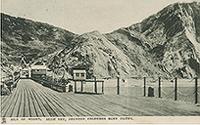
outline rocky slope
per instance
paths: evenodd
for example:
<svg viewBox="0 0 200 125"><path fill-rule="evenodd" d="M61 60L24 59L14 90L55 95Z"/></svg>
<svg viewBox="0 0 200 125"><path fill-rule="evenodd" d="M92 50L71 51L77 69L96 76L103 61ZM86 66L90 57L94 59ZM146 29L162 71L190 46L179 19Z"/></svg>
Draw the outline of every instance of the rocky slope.
<svg viewBox="0 0 200 125"><path fill-rule="evenodd" d="M149 41L150 45L153 47L150 51L154 57L154 59L163 64L167 71L171 74L176 75L187 78L196 76L196 75L200 76L200 2L194 2L192 3L178 3L170 5L165 8L156 14L146 19L140 23L132 25L133 26L128 27L130 31L136 31L140 33L146 37Z"/></svg>
<svg viewBox="0 0 200 125"><path fill-rule="evenodd" d="M82 35L78 38L74 40L80 47L76 46L72 51L65 59L68 65L83 65L87 67L90 67L94 74L101 76L109 76L113 77L119 74L122 76L156 76L160 75L167 76L176 76L184 78L188 78L198 76L200 75L199 63L200 55L200 43L199 39L200 29L200 4L196 2L191 3L178 3L170 5L165 8L156 14L151 16L140 23L125 28L121 28L111 33L103 35L99 33L95 32L87 33Z"/></svg>
<svg viewBox="0 0 200 125"><path fill-rule="evenodd" d="M116 77L118 74L121 77L134 77L155 76L153 77L162 76L167 77L172 76L176 76L184 78L189 78L197 76L200 76L200 7L200 3L196 2L191 3L177 3L168 6L156 14L149 17L137 24L134 24L129 27L119 29L107 34L102 34L96 31L85 33L79 36L67 31L45 24L19 18L11 17L3 14L3 21L2 44L4 48L3 54L7 56L8 60L20 55L23 54L27 57L34 57L34 59L41 57L47 59L49 67L55 71L62 67L66 68L67 74L71 72L72 68L77 67L83 67L87 69L88 78L94 75L100 78L107 77Z"/></svg>
<svg viewBox="0 0 200 125"><path fill-rule="evenodd" d="M15 63L13 64L19 63L19 60L23 54L26 58L28 62L32 60L34 60L45 55L49 54L61 49L65 48L66 46L70 47L70 41L77 35L63 29L52 26L48 24L37 22L22 18L17 17L14 17L1 13L1 21L2 25L1 36L1 41L2 51L1 51L9 61L11 63Z"/></svg>
<svg viewBox="0 0 200 125"><path fill-rule="evenodd" d="M103 35L97 31L87 33L83 34L76 38L72 40L72 43L75 43L73 48L69 49L65 49L56 55L52 61L52 65L57 67L61 67L58 65L62 65L67 68L69 72L74 67L86 67L88 72L88 77L90 77L94 75L98 77L99 78L112 77L116 77L118 74L122 77L155 76L153 75L166 74L158 69L160 68L155 67L153 62L152 64L152 59L147 57L149 56L144 50L143 46L137 45L137 43L132 43L128 41L124 41L124 43L118 43L114 44L111 42L106 38L108 36ZM127 38L126 34L124 37Z"/></svg>

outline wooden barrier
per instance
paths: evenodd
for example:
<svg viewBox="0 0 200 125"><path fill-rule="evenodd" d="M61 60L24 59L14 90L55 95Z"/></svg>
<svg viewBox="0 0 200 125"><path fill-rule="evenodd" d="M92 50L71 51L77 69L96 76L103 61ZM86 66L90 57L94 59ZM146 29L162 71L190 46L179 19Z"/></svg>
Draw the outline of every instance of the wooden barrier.
<svg viewBox="0 0 200 125"><path fill-rule="evenodd" d="M102 94L104 94L104 82L102 82Z"/></svg>
<svg viewBox="0 0 200 125"><path fill-rule="evenodd" d="M195 104L199 103L198 102L198 78L196 76L195 81Z"/></svg>
<svg viewBox="0 0 200 125"><path fill-rule="evenodd" d="M40 83L41 84L46 87L48 87L59 92L66 92L66 85L62 85L54 84L53 80L54 82L53 78L52 80L45 79L37 78L32 77L32 81L33 80Z"/></svg>
<svg viewBox="0 0 200 125"><path fill-rule="evenodd" d="M8 92L9 94L12 93L13 89L17 87L17 84L20 78L19 73L15 72L13 73L11 74L13 75L9 75L3 83L7 86L7 90L10 92ZM2 91L3 87L2 89L1 87L1 93ZM3 94L2 92L1 95ZM5 95L7 95L6 93Z"/></svg>
<svg viewBox="0 0 200 125"><path fill-rule="evenodd" d="M177 76L175 79L175 85L174 94L175 92L174 97L175 102L177 99Z"/></svg>
<svg viewBox="0 0 200 125"><path fill-rule="evenodd" d="M120 93L120 80L118 76L117 78L117 95L121 94Z"/></svg>
<svg viewBox="0 0 200 125"><path fill-rule="evenodd" d="M158 98L161 98L161 77L159 77L158 80Z"/></svg>
<svg viewBox="0 0 200 125"><path fill-rule="evenodd" d="M94 77L94 90L96 94L97 92L97 84L96 77Z"/></svg>
<svg viewBox="0 0 200 125"><path fill-rule="evenodd" d="M93 80L89 79L81 80L77 80L71 79L74 83L74 93L85 94L83 93L88 94L104 94L104 81L102 80L97 80L96 78ZM92 83L94 88L92 92L84 92L83 89L83 81L85 84ZM101 92L96 91L99 90L97 88L97 84L100 83L101 83L102 86L101 87L102 91L101 89ZM77 87L77 82L80 82L81 84L81 88L78 92Z"/></svg>
<svg viewBox="0 0 200 125"><path fill-rule="evenodd" d="M146 77L144 77L144 98L146 95Z"/></svg>

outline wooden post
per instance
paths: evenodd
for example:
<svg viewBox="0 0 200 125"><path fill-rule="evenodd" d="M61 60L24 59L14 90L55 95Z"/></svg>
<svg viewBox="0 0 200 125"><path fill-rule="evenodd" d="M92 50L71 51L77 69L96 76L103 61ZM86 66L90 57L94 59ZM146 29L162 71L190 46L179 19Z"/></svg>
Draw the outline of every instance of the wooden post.
<svg viewBox="0 0 200 125"><path fill-rule="evenodd" d="M97 92L97 86L96 77L94 77L95 82L95 86L94 89L96 90L94 90L96 94Z"/></svg>
<svg viewBox="0 0 200 125"><path fill-rule="evenodd" d="M176 102L177 99L177 76L175 79L175 97L174 98Z"/></svg>
<svg viewBox="0 0 200 125"><path fill-rule="evenodd" d="M13 85L12 89L14 89L16 82L15 84L15 80L14 71L12 71L12 81Z"/></svg>
<svg viewBox="0 0 200 125"><path fill-rule="evenodd" d="M52 76L53 79L52 78L53 83L53 85L55 81L54 80L55 79L54 72L51 73L53 73Z"/></svg>
<svg viewBox="0 0 200 125"><path fill-rule="evenodd" d="M104 94L104 82L102 82L102 94Z"/></svg>
<svg viewBox="0 0 200 125"><path fill-rule="evenodd" d="M144 96L146 96L146 77L144 77Z"/></svg>
<svg viewBox="0 0 200 125"><path fill-rule="evenodd" d="M158 82L159 86L158 84L158 97L161 98L161 77L159 77Z"/></svg>
<svg viewBox="0 0 200 125"><path fill-rule="evenodd" d="M83 92L83 81L81 81L81 92Z"/></svg>
<svg viewBox="0 0 200 125"><path fill-rule="evenodd" d="M120 80L118 75L117 77L117 95L121 94L120 93Z"/></svg>
<svg viewBox="0 0 200 125"><path fill-rule="evenodd" d="M74 91L76 94L77 90L76 85L76 81L74 81Z"/></svg>
<svg viewBox="0 0 200 125"><path fill-rule="evenodd" d="M14 84L15 81L14 70L12 73L12 80Z"/></svg>
<svg viewBox="0 0 200 125"><path fill-rule="evenodd" d="M31 78L31 68L29 66L28 71L28 77Z"/></svg>
<svg viewBox="0 0 200 125"><path fill-rule="evenodd" d="M63 92L66 92L66 85L63 85L62 90L63 88Z"/></svg>
<svg viewBox="0 0 200 125"><path fill-rule="evenodd" d="M198 78L196 76L195 81L195 104L199 103L198 102Z"/></svg>

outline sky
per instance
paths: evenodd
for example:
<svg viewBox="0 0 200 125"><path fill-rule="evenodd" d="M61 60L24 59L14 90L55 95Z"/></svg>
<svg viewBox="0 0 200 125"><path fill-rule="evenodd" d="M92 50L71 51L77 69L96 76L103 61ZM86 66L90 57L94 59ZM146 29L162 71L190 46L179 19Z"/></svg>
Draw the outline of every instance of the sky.
<svg viewBox="0 0 200 125"><path fill-rule="evenodd" d="M79 34L92 31L97 30L103 33L110 32L119 28L129 26L133 24L141 21L151 15L156 13L168 5L177 2L185 2L198 1L196 0L1 0L1 12L17 17L22 17L30 19L37 21L44 22Z"/></svg>

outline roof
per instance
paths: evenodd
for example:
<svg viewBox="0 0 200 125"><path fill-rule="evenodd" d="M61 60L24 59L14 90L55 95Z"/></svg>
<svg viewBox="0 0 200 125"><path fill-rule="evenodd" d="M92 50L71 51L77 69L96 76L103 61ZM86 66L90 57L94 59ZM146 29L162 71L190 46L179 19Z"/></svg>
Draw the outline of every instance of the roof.
<svg viewBox="0 0 200 125"><path fill-rule="evenodd" d="M29 70L29 68L19 68L22 70Z"/></svg>
<svg viewBox="0 0 200 125"><path fill-rule="evenodd" d="M78 70L73 70L73 73L86 73L86 70L82 70L78 69L80 70L76 69Z"/></svg>
<svg viewBox="0 0 200 125"><path fill-rule="evenodd" d="M35 65L31 66L31 69L46 69L48 68L44 65Z"/></svg>
<svg viewBox="0 0 200 125"><path fill-rule="evenodd" d="M0 85L4 85L3 84L0 80Z"/></svg>
<svg viewBox="0 0 200 125"><path fill-rule="evenodd" d="M71 69L73 70L86 70L86 68L82 66L76 66Z"/></svg>

